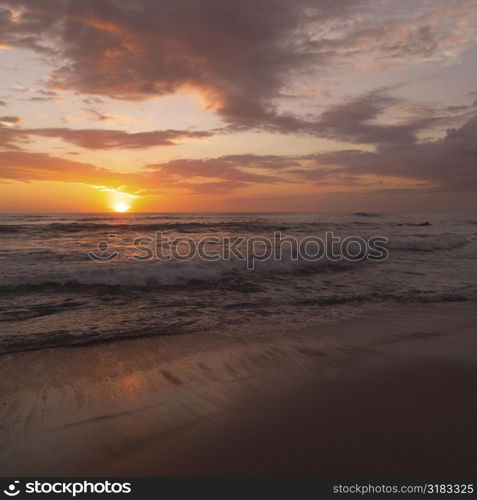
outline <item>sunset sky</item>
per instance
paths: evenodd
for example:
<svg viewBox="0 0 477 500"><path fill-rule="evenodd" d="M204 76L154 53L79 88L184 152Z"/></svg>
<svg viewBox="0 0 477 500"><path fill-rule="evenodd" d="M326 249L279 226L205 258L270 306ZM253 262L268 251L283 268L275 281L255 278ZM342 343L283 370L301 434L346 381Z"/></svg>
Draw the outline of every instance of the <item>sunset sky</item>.
<svg viewBox="0 0 477 500"><path fill-rule="evenodd" d="M0 212L68 211L109 211L119 202L135 211L334 211L363 210L390 211L463 211L477 208L477 2L473 0L432 1L418 0L228 0L0 0Z"/></svg>

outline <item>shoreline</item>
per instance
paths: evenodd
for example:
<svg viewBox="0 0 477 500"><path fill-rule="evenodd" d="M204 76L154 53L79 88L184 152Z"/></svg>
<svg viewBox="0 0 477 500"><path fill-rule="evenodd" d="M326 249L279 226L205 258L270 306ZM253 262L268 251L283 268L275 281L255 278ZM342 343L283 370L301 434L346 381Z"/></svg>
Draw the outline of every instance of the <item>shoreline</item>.
<svg viewBox="0 0 477 500"><path fill-rule="evenodd" d="M477 445L475 388L477 381L477 314L476 301L406 306L368 318L356 318L320 324L285 334L271 335L251 332L234 337L211 333L170 337L152 337L84 347L58 348L4 355L0 367L0 476L245 476L249 475L338 477L358 475L405 476L428 475L443 476L476 475L474 461Z"/></svg>

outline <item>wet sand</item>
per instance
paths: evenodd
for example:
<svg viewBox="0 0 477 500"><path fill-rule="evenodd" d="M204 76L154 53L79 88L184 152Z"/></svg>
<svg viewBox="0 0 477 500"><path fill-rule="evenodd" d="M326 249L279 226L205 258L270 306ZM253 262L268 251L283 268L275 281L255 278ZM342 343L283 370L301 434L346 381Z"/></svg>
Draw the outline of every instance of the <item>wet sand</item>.
<svg viewBox="0 0 477 500"><path fill-rule="evenodd" d="M473 302L403 306L375 316L319 324L283 335L250 331L237 338L216 333L142 339L83 347L51 349L0 356L0 475L5 476L122 476L276 476L367 477L475 476L477 447L477 304Z"/></svg>

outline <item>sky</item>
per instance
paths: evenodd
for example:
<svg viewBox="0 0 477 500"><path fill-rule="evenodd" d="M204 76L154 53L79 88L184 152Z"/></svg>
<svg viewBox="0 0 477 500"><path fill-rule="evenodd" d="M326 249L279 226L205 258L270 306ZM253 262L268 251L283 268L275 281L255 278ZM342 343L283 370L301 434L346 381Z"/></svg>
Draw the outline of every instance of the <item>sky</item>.
<svg viewBox="0 0 477 500"><path fill-rule="evenodd" d="M145 211L471 211L477 209L477 2L473 0L239 0L0 0L0 212L89 212L118 210Z"/></svg>

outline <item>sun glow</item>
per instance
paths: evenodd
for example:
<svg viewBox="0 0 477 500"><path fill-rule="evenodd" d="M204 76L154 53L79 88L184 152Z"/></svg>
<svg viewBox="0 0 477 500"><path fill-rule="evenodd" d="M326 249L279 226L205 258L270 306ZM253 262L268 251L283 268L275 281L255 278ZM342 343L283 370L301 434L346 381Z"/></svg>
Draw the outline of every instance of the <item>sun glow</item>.
<svg viewBox="0 0 477 500"><path fill-rule="evenodd" d="M129 211L130 207L124 203L120 202L119 202L114 205L113 206L113 210L116 212L123 213Z"/></svg>

